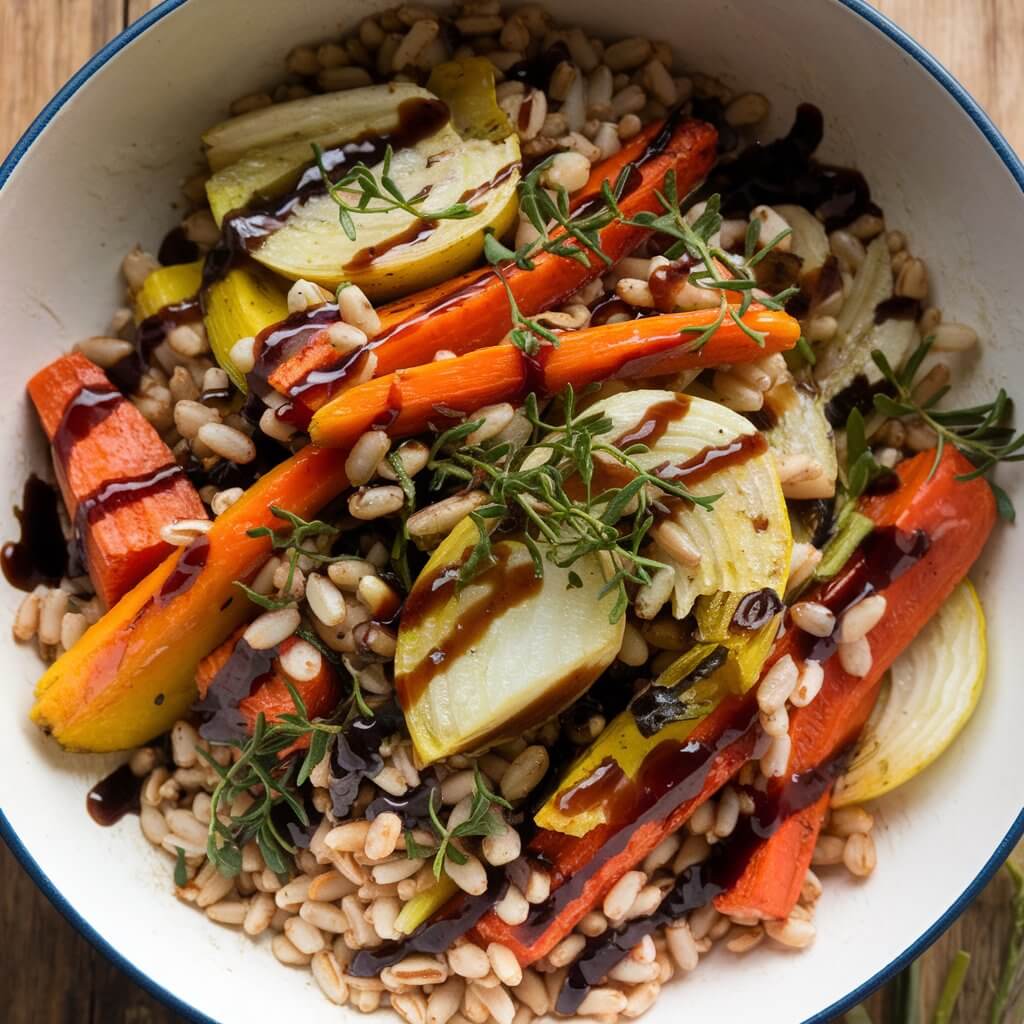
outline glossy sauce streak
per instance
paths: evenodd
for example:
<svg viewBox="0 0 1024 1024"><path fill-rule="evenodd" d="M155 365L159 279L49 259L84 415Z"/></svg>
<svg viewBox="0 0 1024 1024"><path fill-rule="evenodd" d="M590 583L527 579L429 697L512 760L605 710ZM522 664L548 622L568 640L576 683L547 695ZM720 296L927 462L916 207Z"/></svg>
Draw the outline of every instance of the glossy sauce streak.
<svg viewBox="0 0 1024 1024"><path fill-rule="evenodd" d="M883 590L915 565L927 552L930 546L930 539L924 531L905 532L895 527L882 527L877 529L866 538L841 575L826 587L815 600L823 604L839 619L843 612L870 595ZM797 630L796 635L801 657L805 660L827 661L837 650L836 632L825 638L817 638Z"/></svg>
<svg viewBox="0 0 1024 1024"><path fill-rule="evenodd" d="M764 626L783 610L783 604L777 593L772 588L764 588L760 590L745 594L739 603L730 623L730 629L737 629L743 631L751 631L759 629Z"/></svg>
<svg viewBox="0 0 1024 1024"><path fill-rule="evenodd" d="M157 606L161 607L188 591L198 578L206 564L209 556L210 543L206 534L201 534L182 550L175 567L165 580L155 599Z"/></svg>
<svg viewBox="0 0 1024 1024"><path fill-rule="evenodd" d="M83 387L68 403L52 439L52 444L55 456L61 467L67 469L71 452L75 444L82 440L118 406L125 399L119 391L113 388L97 388Z"/></svg>
<svg viewBox="0 0 1024 1024"><path fill-rule="evenodd" d="M292 189L283 195L257 198L243 209L234 212L223 218L221 242L207 255L202 282L206 286L222 278L247 255L257 251L267 238L285 226L295 212L312 199L326 195L327 188L319 166L312 161L301 173ZM414 145L439 131L449 120L449 110L441 100L414 98L403 101L398 108L398 126L386 134L368 134L323 151L323 164L332 182L338 182L358 162L373 166L383 159L388 146L397 151Z"/></svg>
<svg viewBox="0 0 1024 1024"><path fill-rule="evenodd" d="M290 314L286 319L265 328L256 336L254 369L247 375L247 382L254 393L262 397L272 391L268 379L287 360L304 349L309 344L327 327L341 320L336 303L328 303L309 310Z"/></svg>
<svg viewBox="0 0 1024 1024"><path fill-rule="evenodd" d="M647 409L641 422L612 441L611 445L624 450L635 444L643 444L651 449L663 437L670 425L685 418L690 408L690 401L687 396L681 394L654 404Z"/></svg>
<svg viewBox="0 0 1024 1024"><path fill-rule="evenodd" d="M374 263L386 256L399 254L420 244L432 236L438 226L439 221L418 219L402 231L374 245L359 250L343 269L350 272L356 272L370 269Z"/></svg>
<svg viewBox="0 0 1024 1024"><path fill-rule="evenodd" d="M725 445L706 447L681 464L665 464L652 470L656 475L665 480L689 486L699 483L726 469L744 464L750 459L764 453L767 449L767 441L760 432L740 436Z"/></svg>
<svg viewBox="0 0 1024 1024"><path fill-rule="evenodd" d="M590 939L570 969L558 997L556 1009L559 1014L575 1014L590 988L603 980L643 937L703 906L728 889L743 875L754 853L763 841L771 836L793 815L817 802L845 769L852 748L847 748L818 768L794 775L765 794L748 786L742 790L754 800L755 808L753 815L742 816L732 834L714 847L710 859L681 873L654 913Z"/></svg>
<svg viewBox="0 0 1024 1024"><path fill-rule="evenodd" d="M132 773L128 764L124 764L91 788L87 794L86 803L88 813L97 824L104 826L112 826L127 814L140 812L141 780Z"/></svg>
<svg viewBox="0 0 1024 1024"><path fill-rule="evenodd" d="M676 296L679 290L686 282L694 263L686 254L679 259L656 268L649 278L648 284L658 312L669 313L676 311Z"/></svg>
<svg viewBox="0 0 1024 1024"><path fill-rule="evenodd" d="M663 741L647 754L632 779L625 779L614 790L615 798L608 810L607 836L600 848L582 867L568 878L557 878L560 883L545 902L531 907L527 920L519 929L518 936L525 944L534 942L569 904L580 897L587 883L606 861L622 853L628 845L636 829L649 822L665 820L683 805L699 796L716 758L728 748L758 733L757 706L738 702L731 720L712 742L693 739ZM579 810L584 810L585 798L573 798Z"/></svg>
<svg viewBox="0 0 1024 1024"><path fill-rule="evenodd" d="M95 523L110 512L170 488L177 479L184 476L184 469L175 462L139 476L118 479L104 484L96 491L79 502L76 512L76 527L80 532L84 525Z"/></svg>
<svg viewBox="0 0 1024 1024"><path fill-rule="evenodd" d="M639 319L657 314L657 310L631 306L621 299L612 294L601 299L591 310L590 326L594 327L605 325L613 321L622 322Z"/></svg>
<svg viewBox="0 0 1024 1024"><path fill-rule="evenodd" d="M502 542L494 547L494 563L474 578L472 585L485 587L487 591L467 607L461 609L453 631L436 645L408 674L396 675L396 688L401 706L405 709L411 708L443 666L451 664L476 644L492 623L512 608L524 602L540 589L542 582L536 575L532 559L522 557L520 546ZM453 566L447 566L429 580L418 581L407 599L403 622L406 628L413 628L444 605L451 596L446 587L433 585ZM513 554L522 559L512 564ZM471 549L467 549L463 557L467 557Z"/></svg>
<svg viewBox="0 0 1024 1024"><path fill-rule="evenodd" d="M14 510L20 526L21 535L19 541L4 543L0 556L4 576L11 585L23 591L30 591L40 584L55 584L67 573L68 551L58 512L58 494L56 489L32 473L25 482L20 506Z"/></svg>

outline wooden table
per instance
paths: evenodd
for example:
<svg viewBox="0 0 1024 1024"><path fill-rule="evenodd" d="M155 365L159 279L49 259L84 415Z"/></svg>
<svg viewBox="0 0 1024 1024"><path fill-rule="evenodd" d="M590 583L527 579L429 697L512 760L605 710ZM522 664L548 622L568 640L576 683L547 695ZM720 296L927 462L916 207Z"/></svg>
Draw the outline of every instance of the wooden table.
<svg viewBox="0 0 1024 1024"><path fill-rule="evenodd" d="M127 979L63 921L0 843L0 933L4 954L0 959L0 990L6 1024L167 1024L180 1019ZM0 153L6 152L45 102L77 67L119 30L155 4L149 0L0 0ZM1019 101L1024 88L1024 1L1016 0L880 0L876 5L923 43L959 77L992 116L1017 150L1024 153L1024 106ZM959 947L971 950L974 959L956 1017L959 1024L979 1024L997 973L1002 947L1009 928L1008 881L1001 875L923 959L923 979L927 1006L932 1006L951 956ZM872 1005L876 1024L883 1022L875 1000ZM1023 1004L1015 1020L1024 1021Z"/></svg>

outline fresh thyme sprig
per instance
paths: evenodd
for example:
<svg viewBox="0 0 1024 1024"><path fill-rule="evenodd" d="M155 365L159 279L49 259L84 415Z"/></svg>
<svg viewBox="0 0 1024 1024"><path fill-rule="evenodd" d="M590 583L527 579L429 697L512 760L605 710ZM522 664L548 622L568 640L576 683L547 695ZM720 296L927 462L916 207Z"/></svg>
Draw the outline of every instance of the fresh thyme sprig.
<svg viewBox="0 0 1024 1024"><path fill-rule="evenodd" d="M332 180L330 171L326 166L322 149L314 142L312 146L317 166L328 194L338 208L339 221L347 237L352 241L356 240L357 232L353 215L382 214L400 210L426 221L466 219L475 216L478 211L461 201L444 208L427 210L424 206L429 194L428 189L408 198L391 175L391 166L394 154L390 146L386 147L379 177L364 162L358 162L336 181Z"/></svg>
<svg viewBox="0 0 1024 1024"><path fill-rule="evenodd" d="M601 437L612 430L612 420L598 413L577 413L575 392L567 386L561 401L565 423L555 424L541 420L535 395L528 396L523 409L533 428L532 440L521 445L460 446L446 455L447 447L461 442L473 425L463 424L442 435L434 445L429 466L434 472L434 485L440 486L450 478L472 482L488 491L491 501L470 514L478 530L478 540L460 571L460 585L467 583L492 562L491 526L518 527L533 558L537 577L543 576L545 559L564 569L588 555L604 552L611 556L615 568L601 593L616 592L610 620L616 623L628 605L627 584L646 584L664 563L640 553L655 519L652 505L655 498L679 498L709 509L718 496L700 496L639 466L633 457L648 450L641 444L623 450ZM622 466L630 479L620 486L595 489L595 459ZM575 477L577 486L568 484Z"/></svg>
<svg viewBox="0 0 1024 1024"><path fill-rule="evenodd" d="M270 537L272 551L287 551L289 570L285 586L281 589L284 597L276 598L260 594L240 581L235 581L235 585L244 592L250 601L267 610L277 610L291 605L295 602L290 596L294 576L300 559L304 557L319 565L332 564L351 556L343 555L326 555L317 548L304 546L305 542L315 537L322 536L334 537L339 533L338 529L320 520L309 521L281 507L271 505L270 510L274 516L289 523L291 528L277 530L264 526L253 528L247 531L249 538Z"/></svg>
<svg viewBox="0 0 1024 1024"><path fill-rule="evenodd" d="M241 871L243 846L255 839L267 867L281 875L288 871L286 855L295 855L295 847L281 832L274 820L274 813L280 805L285 804L300 825L308 828L310 821L299 790L325 755L331 740L346 729L351 719L365 707L358 689L358 682L353 678L353 696L340 721L310 719L306 706L297 690L285 680L294 705L294 712L278 716L273 723L268 723L262 713L258 715L252 736L243 742L231 743L239 752L237 759L228 767L222 766L201 747L199 751L220 778L212 794L207 843L207 856L221 874L233 877ZM309 737L309 747L297 769L294 758L281 762L279 754L299 740ZM256 795L250 807L238 815L230 815L231 804L242 794ZM220 820L225 811L229 822Z"/></svg>
<svg viewBox="0 0 1024 1024"><path fill-rule="evenodd" d="M447 858L459 865L465 864L468 858L452 841L458 838L486 837L504 834L508 827L498 814L493 811L494 805L511 810L510 803L490 790L478 766L474 766L474 787L470 812L468 819L450 829L441 821L435 803L436 789L431 790L428 806L430 824L438 839L437 849L433 853L433 871L435 878L440 879ZM409 858L424 858L431 854L416 843L411 833L406 832L406 853Z"/></svg>
<svg viewBox="0 0 1024 1024"><path fill-rule="evenodd" d="M876 394L873 405L878 412L889 417L915 416L935 432L937 439L935 459L931 470L934 474L946 445L952 445L972 462L976 469L958 478L966 480L983 475L1000 462L1024 461L1024 433L1016 433L1010 424L1013 416L1013 402L1001 387L993 401L965 408L948 410L936 408L949 389L946 385L922 403L913 394L914 381L922 363L932 346L933 338L925 338L913 352L901 370L895 371L881 351L875 349L871 356L894 394ZM1002 518L1012 521L1015 515L1012 503L1004 491L993 483Z"/></svg>

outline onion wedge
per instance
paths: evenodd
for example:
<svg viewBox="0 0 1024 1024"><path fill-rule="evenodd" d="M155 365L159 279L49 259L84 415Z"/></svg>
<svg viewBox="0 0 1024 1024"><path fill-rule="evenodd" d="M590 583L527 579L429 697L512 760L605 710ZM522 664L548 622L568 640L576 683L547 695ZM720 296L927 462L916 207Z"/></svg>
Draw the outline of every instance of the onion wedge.
<svg viewBox="0 0 1024 1024"><path fill-rule="evenodd" d="M986 628L983 610L973 585L964 579L903 654L893 663L889 678L862 733L847 773L837 782L832 801L834 808L871 800L899 786L923 771L950 745L971 717L982 691L986 670Z"/></svg>

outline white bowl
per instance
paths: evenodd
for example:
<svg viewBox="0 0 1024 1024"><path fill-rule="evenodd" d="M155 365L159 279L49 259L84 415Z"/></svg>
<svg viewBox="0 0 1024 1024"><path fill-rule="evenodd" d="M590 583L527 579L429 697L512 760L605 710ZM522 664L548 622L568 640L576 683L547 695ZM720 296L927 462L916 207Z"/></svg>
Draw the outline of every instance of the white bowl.
<svg viewBox="0 0 1024 1024"><path fill-rule="evenodd" d="M289 46L329 36L385 4L328 0L167 0L103 49L55 96L0 168L0 230L5 252L0 280L5 339L0 379L16 406L0 425L0 489L10 510L29 469L46 458L22 393L28 376L80 337L102 331L119 299L118 263L136 241L153 247L172 223L179 182L196 165L198 132L224 115L227 101L276 79ZM688 0L648 0L634 8L611 0L551 0L562 21L618 36L639 32L671 41L691 67L767 93L776 111L769 135L788 126L796 102L810 99L827 114L827 155L863 168L892 225L908 231L915 252L927 257L945 316L978 326L985 346L967 391L987 394L998 381L1022 388L1024 353L1018 341L1020 294L1017 240L1024 235L1024 167L964 89L921 48L860 0L731 0L710 6ZM1024 545L1020 530L1001 529L974 574L990 617L992 645L988 685L977 714L953 749L932 770L878 804L878 869L866 884L830 876L818 913L817 944L799 956L761 949L742 959L717 953L686 981L669 987L647 1021L758 1018L782 1024L825 1020L854 1004L933 941L991 876L1024 831L1021 788L1010 764L1024 714L1024 689L1019 684L1021 581ZM340 1011L322 999L307 973L277 966L266 946L206 920L172 897L168 859L148 847L131 817L113 829L96 828L85 813L85 792L117 759L64 755L27 723L31 687L41 668L33 654L4 638L5 712L0 718L2 833L33 878L71 922L131 975L181 1013L198 1020L302 1019L310 1024L337 1020ZM8 622L21 595L0 587L0 611ZM1023 475L1004 475L1024 508ZM0 534L15 536L14 519L6 512Z"/></svg>

